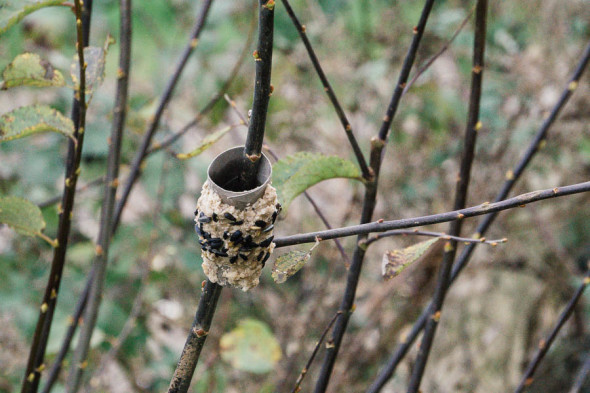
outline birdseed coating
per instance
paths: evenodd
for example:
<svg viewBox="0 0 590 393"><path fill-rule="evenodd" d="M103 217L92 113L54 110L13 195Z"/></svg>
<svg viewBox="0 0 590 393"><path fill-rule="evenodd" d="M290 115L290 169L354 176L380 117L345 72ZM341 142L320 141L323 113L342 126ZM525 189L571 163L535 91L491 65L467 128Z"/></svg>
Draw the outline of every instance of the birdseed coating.
<svg viewBox="0 0 590 393"><path fill-rule="evenodd" d="M273 235L274 223L281 208L277 200L276 190L271 185L267 186L264 195L253 204L242 210L223 202L207 181L203 186L195 213L195 230L199 236L199 242L202 248L203 270L210 281L223 286L232 286L246 291L258 285L262 269L274 250Z"/></svg>

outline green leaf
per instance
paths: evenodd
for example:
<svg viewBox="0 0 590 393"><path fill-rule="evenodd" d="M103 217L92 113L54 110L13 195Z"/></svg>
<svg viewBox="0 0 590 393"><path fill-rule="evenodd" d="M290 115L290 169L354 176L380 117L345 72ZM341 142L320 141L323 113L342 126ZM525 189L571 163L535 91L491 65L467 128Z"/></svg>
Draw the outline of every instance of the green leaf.
<svg viewBox="0 0 590 393"><path fill-rule="evenodd" d="M317 240L315 244L309 251L291 251L279 256L274 263L271 275L275 282L279 284L284 283L289 278L299 271L307 262L310 259L312 252L319 243Z"/></svg>
<svg viewBox="0 0 590 393"><path fill-rule="evenodd" d="M222 137L234 127L228 126L221 129L205 137L197 147L193 150L187 153L177 154L177 158L182 159L182 160L194 157L199 155L203 152L209 148Z"/></svg>
<svg viewBox="0 0 590 393"><path fill-rule="evenodd" d="M433 244L439 240L438 236L437 238L430 239L405 248L386 252L383 257L382 262L382 274L385 279L388 280L397 276L407 267L419 259Z"/></svg>
<svg viewBox="0 0 590 393"><path fill-rule="evenodd" d="M27 15L39 9L50 6L54 6L63 4L64 0L45 0L41 1L29 0L3 0L0 5L0 35L1 35Z"/></svg>
<svg viewBox="0 0 590 393"><path fill-rule="evenodd" d="M272 174L273 185L276 189L283 208L286 209L293 199L310 187L324 180L335 178L348 178L361 180L361 174L358 168L350 161L334 156L326 156L319 153L300 152L280 160L273 165L273 176Z"/></svg>
<svg viewBox="0 0 590 393"><path fill-rule="evenodd" d="M3 115L0 118L0 142L21 138L33 134L45 132L56 132L61 133L73 139L74 129L73 122L56 110L46 105L35 105L31 106L21 107Z"/></svg>
<svg viewBox="0 0 590 393"><path fill-rule="evenodd" d="M235 369L260 374L266 373L272 371L282 356L280 345L268 326L264 323L260 321L252 319L243 319L235 329L221 337L220 341L221 357L232 365Z"/></svg>
<svg viewBox="0 0 590 393"><path fill-rule="evenodd" d="M39 55L31 53L24 53L18 55L5 69L2 75L4 79L0 85L0 89L6 89L18 86L34 86L38 87L53 86L65 86L64 76L59 71L54 69L48 61L40 59Z"/></svg>
<svg viewBox="0 0 590 393"><path fill-rule="evenodd" d="M9 196L7 197L0 197L0 224L4 224L12 228L18 233L29 236L37 236L45 240L55 246L54 242L41 232L46 225L39 207L29 201L18 197Z"/></svg>
<svg viewBox="0 0 590 393"><path fill-rule="evenodd" d="M85 97L87 104L91 101L93 94L96 89L104 80L106 54L108 53L108 48L115 40L109 35L106 40L104 45L102 48L92 46L84 48L84 60L87 65L85 75ZM76 54L72 63L70 73L74 86L75 91L79 89L80 66L79 62L78 55Z"/></svg>

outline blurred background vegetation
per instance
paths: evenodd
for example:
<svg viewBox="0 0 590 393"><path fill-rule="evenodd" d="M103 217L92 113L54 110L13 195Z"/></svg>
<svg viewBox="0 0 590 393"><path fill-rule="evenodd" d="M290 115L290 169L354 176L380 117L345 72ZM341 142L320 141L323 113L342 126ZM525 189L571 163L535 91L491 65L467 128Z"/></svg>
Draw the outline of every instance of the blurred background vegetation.
<svg viewBox="0 0 590 393"><path fill-rule="evenodd" d="M590 215L588 195L579 195L504 213L490 232L489 238L509 237L508 245L478 249L469 267L450 292L422 388L429 392L502 392L514 387L539 339L545 335L577 283L590 251ZM205 154L183 162L164 152L149 156L140 182L134 190L111 249L106 290L90 359L91 391L163 391L168 384L194 314L204 276L200 267L200 250L190 221L210 160L219 152L244 142L246 130L238 126ZM563 88L590 37L590 0L508 0L490 3L480 131L469 201L473 204L492 199ZM332 243L324 242L306 267L284 285L275 284L266 268L260 286L247 293L231 289L224 292L191 389L195 392L284 392L292 388L316 341L337 308L344 286L346 266ZM375 218L396 219L450 210L466 113L471 67L472 27L469 22L446 52L417 81L403 99L385 155ZM291 1L346 112L365 153L377 131L423 4L418 1L355 0ZM360 392L371 382L392 349L430 298L439 255L433 252L420 265L389 283L380 278L381 253L417 242L413 238L390 238L369 249L353 315L329 390L333 392ZM266 143L281 157L304 149L353 159L338 120L325 95L298 35L281 4L277 1L272 81L274 88L269 110ZM188 36L201 2L181 0L156 0L134 3L132 64L128 120L123 149L123 164L128 166L162 91ZM53 252L47 244L0 227L0 392L14 392L19 388ZM177 88L157 137L161 139L188 123L224 84L255 25L255 7L251 1L218 1L213 4L206 28ZM551 132L546 145L514 193L586 181L590 174L590 73L586 72L578 89ZM41 135L0 144L0 194L22 196L39 204L62 192L66 142L58 135ZM94 255L102 193L101 187L91 187L77 194L72 238L48 351L48 364L55 356ZM75 32L72 13L64 6L38 10L0 36L0 69L21 52L35 52L66 73L74 55ZM87 183L105 174L119 46L115 44L109 49L105 79L89 108L80 184ZM590 345L587 324L590 314L590 292L550 353L532 391L565 392ZM220 356L220 338L247 318L259 320L279 342L282 356L271 372L246 372ZM334 227L358 223L363 188L344 180L330 180L309 190ZM421 65L447 42L473 7L471 1L438 0L429 21L417 61ZM69 114L73 90L19 88L0 93L2 113L23 105L43 102ZM209 133L240 120L222 99L204 120L186 134L171 150L186 153ZM101 47L108 32L118 37L118 1L94 2L90 44ZM278 236L323 228L306 200L298 198L277 226ZM227 92L245 115L251 104L254 75L251 43L244 64ZM132 331L113 359L105 357L127 320L138 293L141 307ZM405 391L413 351L385 391ZM57 206L43 208L47 234L54 238L57 225ZM313 367L302 387L307 392L319 367ZM464 234L474 230L476 219L466 223ZM345 239L345 248L352 251L353 239ZM444 224L429 229L446 231Z"/></svg>

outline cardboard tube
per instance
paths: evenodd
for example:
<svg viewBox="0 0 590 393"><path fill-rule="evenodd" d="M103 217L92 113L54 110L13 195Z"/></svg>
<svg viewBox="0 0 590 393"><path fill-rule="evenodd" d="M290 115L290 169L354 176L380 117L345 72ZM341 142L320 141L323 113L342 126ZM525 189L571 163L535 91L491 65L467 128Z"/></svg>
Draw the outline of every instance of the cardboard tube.
<svg viewBox="0 0 590 393"><path fill-rule="evenodd" d="M261 155L258 173L256 177L257 183L257 187L249 190L242 190L236 187L244 160L244 146L236 146L225 151L218 155L211 163L207 172L210 185L220 197L222 201L239 209L243 209L247 206L252 204L258 200L264 194L266 187L271 180L272 168L270 161L264 154Z"/></svg>

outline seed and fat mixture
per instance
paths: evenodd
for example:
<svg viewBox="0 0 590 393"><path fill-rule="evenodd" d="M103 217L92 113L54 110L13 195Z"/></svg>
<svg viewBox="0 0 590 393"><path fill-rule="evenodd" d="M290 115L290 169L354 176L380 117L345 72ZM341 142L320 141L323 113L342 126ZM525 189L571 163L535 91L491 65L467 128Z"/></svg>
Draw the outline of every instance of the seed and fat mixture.
<svg viewBox="0 0 590 393"><path fill-rule="evenodd" d="M210 281L223 286L230 285L246 291L258 285L261 271L276 246L272 243L274 223L281 208L277 201L276 191L272 186L268 185L263 196L254 203L241 210L223 202L207 181L203 186L195 214L195 229L199 237L199 242L202 248L203 270Z"/></svg>

